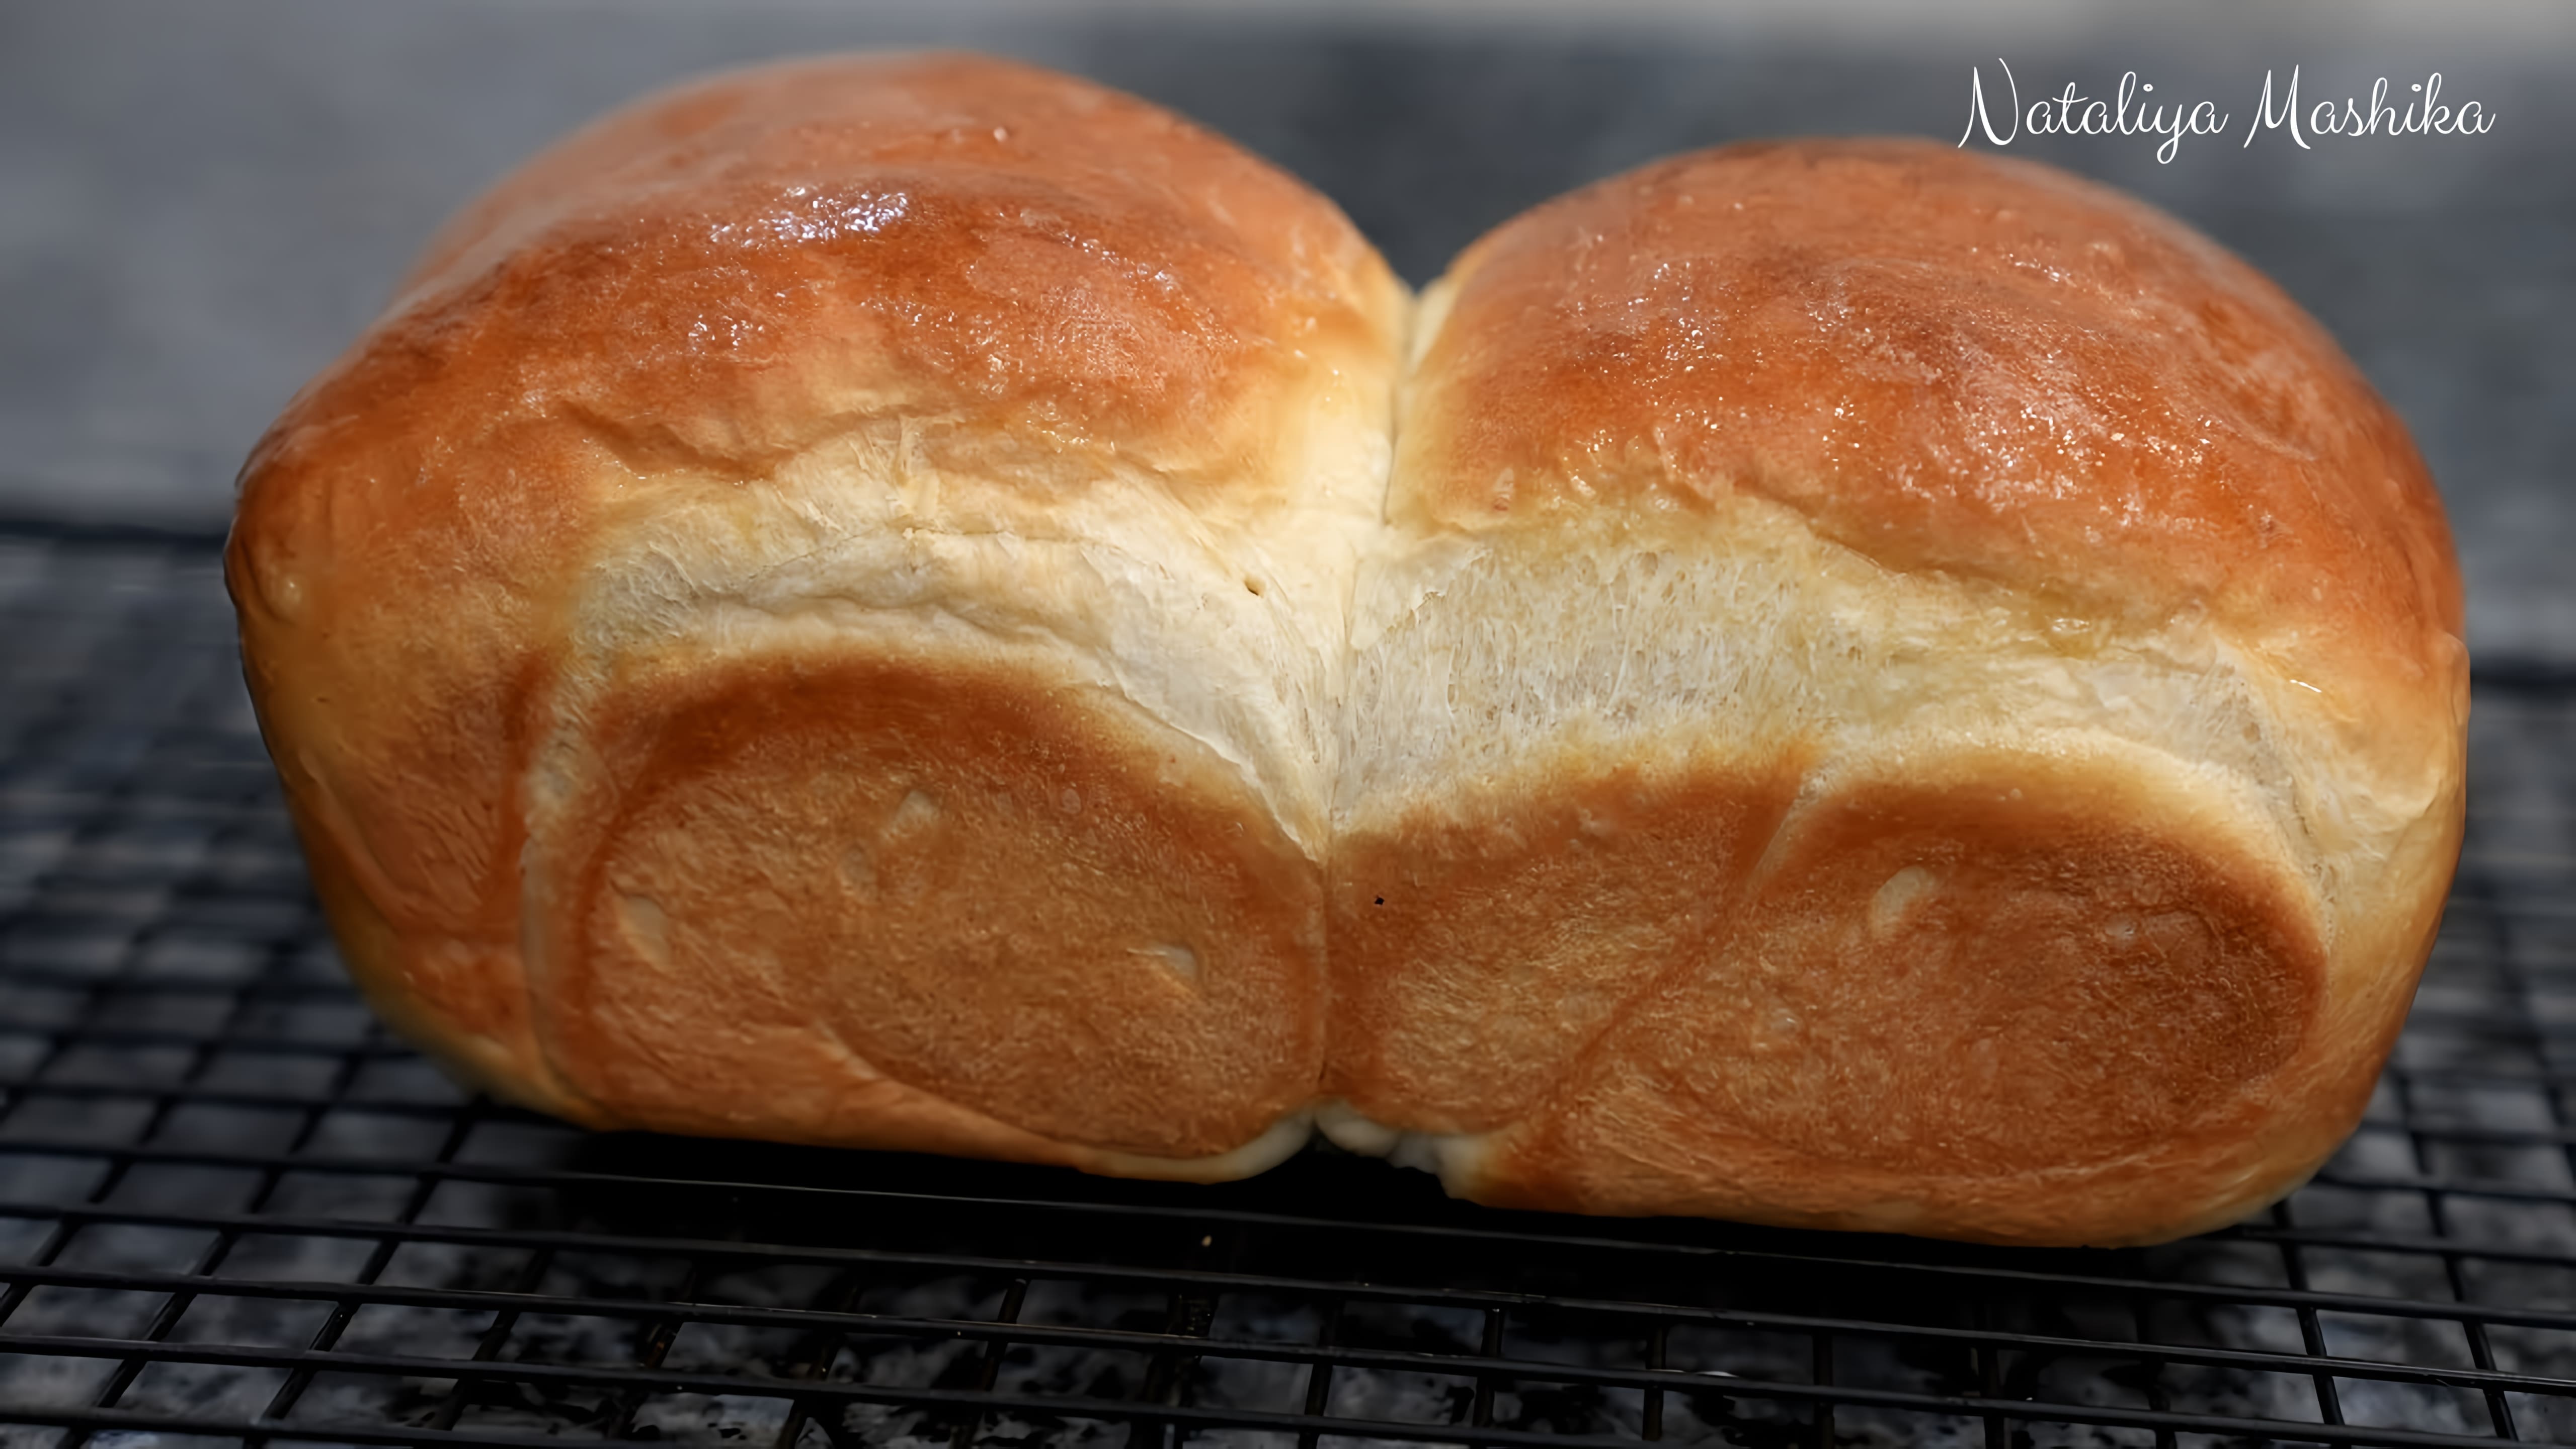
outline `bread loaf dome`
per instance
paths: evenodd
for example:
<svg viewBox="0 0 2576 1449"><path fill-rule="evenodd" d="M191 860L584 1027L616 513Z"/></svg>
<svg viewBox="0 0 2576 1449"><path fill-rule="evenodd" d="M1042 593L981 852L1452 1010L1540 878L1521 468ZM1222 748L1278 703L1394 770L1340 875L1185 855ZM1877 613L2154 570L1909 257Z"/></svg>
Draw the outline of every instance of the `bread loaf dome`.
<svg viewBox="0 0 2576 1449"><path fill-rule="evenodd" d="M599 122L528 165L438 237L383 322L294 402L249 463L229 560L252 687L324 900L358 980L397 1025L492 1091L589 1123L1009 1156L1125 1173L1231 1176L1299 1146L1324 1041L1320 880L1349 574L1381 504L1404 289L1333 206L1240 150L1158 109L1074 79L986 58L935 56L840 58L765 68L691 85Z"/></svg>
<svg viewBox="0 0 2576 1449"><path fill-rule="evenodd" d="M2017 1241L2110 1242L2168 1236L2236 1218L2304 1180L2352 1127L2405 1013L2458 852L2466 682L2458 582L2436 496L2402 428L2328 339L2268 282L2188 230L2115 194L2044 169L1911 142L1822 142L1726 149L1653 165L1539 208L1480 240L1424 298L1400 423L1385 545L1361 577L1333 864L1331 1132L1438 1167L1454 1192L1492 1202L1598 1211L1683 1213Z"/></svg>
<svg viewBox="0 0 2576 1449"><path fill-rule="evenodd" d="M2295 1185L2351 1126L2406 1006L2457 850L2465 679L2456 578L2435 497L2400 428L2322 333L2243 265L2151 211L2049 172L1906 143L1812 143L1686 156L1541 207L1472 247L1419 308L1329 202L1186 121L1078 80L971 56L800 61L695 83L605 119L538 158L449 226L370 334L293 402L250 460L228 561L253 696L343 954L378 1009L470 1081L587 1124L960 1153L1201 1180L1255 1173L1323 1129L1487 1201L2054 1242L2146 1241L2226 1220Z"/></svg>

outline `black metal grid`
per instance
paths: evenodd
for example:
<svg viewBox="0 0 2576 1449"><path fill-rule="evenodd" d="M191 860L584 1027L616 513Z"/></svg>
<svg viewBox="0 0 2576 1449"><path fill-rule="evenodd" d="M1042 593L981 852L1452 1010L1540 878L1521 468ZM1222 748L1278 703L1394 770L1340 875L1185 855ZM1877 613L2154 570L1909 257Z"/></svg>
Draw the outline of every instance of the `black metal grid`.
<svg viewBox="0 0 2576 1449"><path fill-rule="evenodd" d="M2317 1182L2258 1223L2154 1251L2035 1254L1689 1223L1592 1221L1489 1212L1447 1203L1424 1176L1318 1152L1251 1183L1197 1190L907 1157L586 1134L463 1095L380 1030L346 987L315 911L238 683L213 552L205 541L65 533L0 530L0 1442L66 1445L142 1442L532 1444L587 1438L826 1444L1631 1444L2173 1444L2278 1440L2356 1445L2576 1439L2576 770L2569 761L2576 681L2531 670L2482 674L2473 725L2473 816L2463 875L2410 1026L2360 1133Z"/></svg>

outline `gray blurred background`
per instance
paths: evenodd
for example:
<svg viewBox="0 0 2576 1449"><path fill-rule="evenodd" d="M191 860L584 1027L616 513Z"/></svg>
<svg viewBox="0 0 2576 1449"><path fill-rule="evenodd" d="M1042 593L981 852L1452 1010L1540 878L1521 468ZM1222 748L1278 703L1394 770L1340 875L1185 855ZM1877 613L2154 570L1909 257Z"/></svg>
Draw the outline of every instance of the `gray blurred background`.
<svg viewBox="0 0 2576 1449"><path fill-rule="evenodd" d="M559 131L637 92L697 70L793 52L878 45L969 45L1072 69L1175 106L1277 160L1333 195L1417 283L1482 229L1555 192L1676 149L1762 135L1901 131L1956 141L1968 118L1970 66L2017 75L2024 104L2067 84L2104 96L2132 69L2163 98L2209 99L2233 118L2224 138L2186 138L2170 165L2156 162L2154 137L2020 137L2008 149L2125 185L2197 224L2269 271L2331 328L2407 418L2446 492L2470 581L2472 646L2483 656L2576 661L2576 7L2567 3L2086 5L2014 0L1713 5L1615 0L1575 9L1529 0L1220 5L1211 0L872 6L779 0L0 0L0 515L211 532L223 527L235 468L271 414L369 320L411 252L446 213ZM2300 67L2303 109L2388 81L2400 105L2436 69L2446 102L2477 100L2496 121L2485 136L2323 137L2305 151L2276 131L2242 146L2265 72Z"/></svg>

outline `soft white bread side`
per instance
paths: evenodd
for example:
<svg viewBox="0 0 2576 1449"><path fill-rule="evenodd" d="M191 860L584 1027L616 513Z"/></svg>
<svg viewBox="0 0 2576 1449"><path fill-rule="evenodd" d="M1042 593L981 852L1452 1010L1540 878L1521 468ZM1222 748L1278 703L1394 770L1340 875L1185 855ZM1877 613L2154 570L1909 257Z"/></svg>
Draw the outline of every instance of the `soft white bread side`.
<svg viewBox="0 0 2576 1449"><path fill-rule="evenodd" d="M254 694L323 895L356 976L389 1017L477 1082L587 1123L1015 1157L1126 1174L1221 1177L1257 1170L1303 1142L1323 1037L1321 881L1351 569L1381 506L1405 291L1331 204L1240 150L1154 107L1065 76L975 57L853 57L765 68L693 84L608 117L531 163L448 229L383 322L292 405L249 464L229 562Z"/></svg>
<svg viewBox="0 0 2576 1449"><path fill-rule="evenodd" d="M1362 570L1331 873L1334 1019L1323 1127L1345 1144L1437 1168L1452 1191L1489 1202L1610 1213L1674 1213L2020 1242L2111 1243L2167 1238L2236 1218L2300 1183L2352 1128L2412 994L2458 851L2466 680L2456 577L2435 495L2400 427L2322 332L2244 265L2156 213L2055 172L1908 143L1794 143L1683 156L1550 203L1482 239L1424 299L1381 552Z"/></svg>

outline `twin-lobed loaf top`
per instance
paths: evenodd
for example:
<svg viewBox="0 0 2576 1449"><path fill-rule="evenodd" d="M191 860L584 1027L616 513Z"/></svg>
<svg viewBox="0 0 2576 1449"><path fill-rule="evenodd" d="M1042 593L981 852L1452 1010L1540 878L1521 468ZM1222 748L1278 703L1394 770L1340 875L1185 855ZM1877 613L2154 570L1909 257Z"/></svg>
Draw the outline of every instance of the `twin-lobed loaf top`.
<svg viewBox="0 0 2576 1449"><path fill-rule="evenodd" d="M973 56L802 61L697 82L606 118L529 164L442 232L379 324L291 404L248 465L228 563L254 699L350 968L385 1015L473 1082L584 1123L975 1154L1201 1180L1259 1171L1320 1130L1490 1202L2062 1243L2152 1241L2228 1221L2294 1187L2351 1128L2406 1008L2458 852L2465 694L2458 581L2436 496L2401 427L2320 329L2243 263L2147 207L2046 169L1906 142L1791 142L1680 156L1558 199L1488 234L1416 303L1344 217L1294 180L1171 114L1072 78Z"/></svg>

